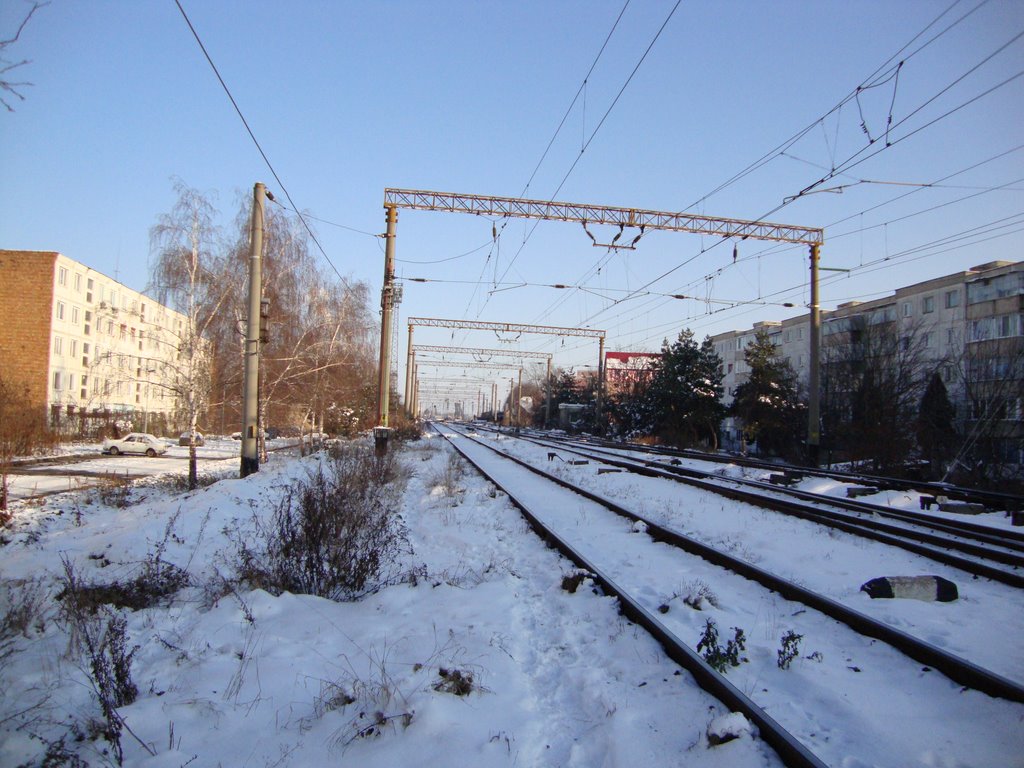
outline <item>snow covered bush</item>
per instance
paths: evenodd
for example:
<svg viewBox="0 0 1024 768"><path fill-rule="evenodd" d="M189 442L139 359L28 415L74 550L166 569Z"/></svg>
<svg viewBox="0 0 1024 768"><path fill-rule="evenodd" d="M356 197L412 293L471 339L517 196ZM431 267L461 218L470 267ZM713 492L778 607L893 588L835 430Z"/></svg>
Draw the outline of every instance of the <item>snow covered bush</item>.
<svg viewBox="0 0 1024 768"><path fill-rule="evenodd" d="M738 667L741 662L747 661L746 657L741 657L740 653L745 650L745 634L741 628L734 628L734 638L728 641L724 650L719 644L717 627L713 619L707 619L703 635L697 645L696 650L703 653L703 657L710 666L722 674L726 673L730 667Z"/></svg>
<svg viewBox="0 0 1024 768"><path fill-rule="evenodd" d="M791 630L781 637L781 646L777 653L777 666L782 670L788 669L792 661L800 655L799 646L803 636Z"/></svg>
<svg viewBox="0 0 1024 768"><path fill-rule="evenodd" d="M329 460L319 463L309 477L288 489L268 522L254 517L254 533L236 540L236 568L240 578L254 588L262 588L274 595L284 593L309 594L336 600L352 600L374 592L389 582L404 540L404 530L397 512L408 474L391 453L377 458L366 445L343 445L332 450Z"/></svg>

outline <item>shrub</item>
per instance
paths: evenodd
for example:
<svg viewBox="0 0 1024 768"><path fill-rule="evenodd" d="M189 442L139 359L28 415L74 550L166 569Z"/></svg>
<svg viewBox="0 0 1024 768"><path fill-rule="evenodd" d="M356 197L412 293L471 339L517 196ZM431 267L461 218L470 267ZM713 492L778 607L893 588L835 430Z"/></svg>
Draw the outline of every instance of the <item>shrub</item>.
<svg viewBox="0 0 1024 768"><path fill-rule="evenodd" d="M741 662L747 661L746 657L741 657L740 653L745 650L745 636L742 628L734 628L734 638L728 641L724 649L719 646L717 626L713 620L707 619L703 635L695 648L699 652L703 651L703 657L710 666L723 674L727 672L729 667L738 667Z"/></svg>
<svg viewBox="0 0 1024 768"><path fill-rule="evenodd" d="M83 596L83 587L70 561L65 558L62 615L68 625L69 635L82 649L86 664L83 670L87 675L103 717L103 726L100 733L111 746L116 763L121 766L123 759L121 737L125 724L116 710L135 701L139 691L131 678L131 663L138 646L128 647L127 623L123 616L106 608L89 610L89 600Z"/></svg>
<svg viewBox="0 0 1024 768"><path fill-rule="evenodd" d="M378 458L365 446L340 445L332 448L325 472L324 463L305 480L288 489L267 524L255 517L255 534L248 540L237 541L237 568L240 577L251 585L276 594L287 592L315 595L335 600L354 599L377 590L387 583L386 572L396 559L404 538L397 507L407 477L391 453Z"/></svg>
<svg viewBox="0 0 1024 768"><path fill-rule="evenodd" d="M123 509L129 505L131 501L132 480L128 476L122 477L112 473L106 473L100 480L97 487L97 493L100 501L107 506Z"/></svg>
<svg viewBox="0 0 1024 768"><path fill-rule="evenodd" d="M788 669L792 661L800 655L799 650L799 644L803 637L790 629L781 639L781 646L777 653L777 664L780 669Z"/></svg>

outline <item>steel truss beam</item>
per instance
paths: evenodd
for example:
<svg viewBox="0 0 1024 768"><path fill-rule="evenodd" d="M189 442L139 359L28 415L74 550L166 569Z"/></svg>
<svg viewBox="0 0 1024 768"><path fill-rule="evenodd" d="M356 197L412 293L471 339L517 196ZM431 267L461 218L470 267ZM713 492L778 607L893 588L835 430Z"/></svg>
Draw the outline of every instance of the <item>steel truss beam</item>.
<svg viewBox="0 0 1024 768"><path fill-rule="evenodd" d="M707 235L819 245L823 242L823 230L776 223L629 208L428 191L386 188L384 207L464 213L477 215L576 222L583 224L606 224L638 228L688 232Z"/></svg>
<svg viewBox="0 0 1024 768"><path fill-rule="evenodd" d="M447 353L457 354L486 355L531 359L529 358L548 360L552 359L552 353L538 352L527 352L514 350L447 346L429 345L413 345L412 350L416 352Z"/></svg>
<svg viewBox="0 0 1024 768"><path fill-rule="evenodd" d="M417 366L427 366L452 367L486 369L503 369L518 370L522 368L522 365L514 363L486 362L480 362L472 360L461 361L416 359Z"/></svg>
<svg viewBox="0 0 1024 768"><path fill-rule="evenodd" d="M411 317L406 320L410 326L436 327L442 328L459 329L489 330L497 332L520 333L597 338L604 339L606 331L593 329L546 326L515 323Z"/></svg>

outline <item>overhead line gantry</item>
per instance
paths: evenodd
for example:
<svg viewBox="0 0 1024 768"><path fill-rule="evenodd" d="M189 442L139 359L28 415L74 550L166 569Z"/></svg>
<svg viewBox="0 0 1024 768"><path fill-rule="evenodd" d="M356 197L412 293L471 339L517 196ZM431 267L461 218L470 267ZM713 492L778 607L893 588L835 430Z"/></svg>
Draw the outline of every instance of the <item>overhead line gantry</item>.
<svg viewBox="0 0 1024 768"><path fill-rule="evenodd" d="M678 231L727 238L764 240L805 244L810 247L811 318L808 443L809 458L817 463L820 435L820 394L819 390L820 360L820 311L818 293L818 264L824 229L753 220L747 220L633 208L418 190L386 188L384 194L387 230L385 234L385 266L382 293L382 314L379 379L378 425L387 428L390 369L390 345L394 291L395 240L398 208L469 214L481 216L576 222L585 226L590 223L618 225L621 232L625 227L638 228L639 232L632 245L648 230ZM603 373L603 349L598 371ZM452 324L438 327L464 327ZM601 344L603 348L604 335L601 331ZM517 324L496 324L510 327ZM471 321L443 321L453 323Z"/></svg>
<svg viewBox="0 0 1024 768"><path fill-rule="evenodd" d="M475 362L488 362L481 358L498 357L514 358L521 360L539 359L547 362L547 372L546 376L550 387L551 363L553 355L550 353L503 349L478 348L438 345L414 345L412 341L413 327L411 323L408 330L407 363L404 403L408 412L413 415L411 406L413 398L413 390L415 386L416 357L418 352L440 354L471 355ZM546 410L545 419L549 418L550 404L550 391L546 401Z"/></svg>

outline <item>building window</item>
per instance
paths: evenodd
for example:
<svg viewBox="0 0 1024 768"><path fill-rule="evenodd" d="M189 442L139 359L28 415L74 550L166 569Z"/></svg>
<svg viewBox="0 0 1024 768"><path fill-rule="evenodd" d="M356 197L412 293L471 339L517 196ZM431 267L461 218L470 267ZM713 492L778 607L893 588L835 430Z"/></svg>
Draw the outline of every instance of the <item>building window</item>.
<svg viewBox="0 0 1024 768"><path fill-rule="evenodd" d="M926 332L923 336L923 346L926 348L931 348L934 343L934 332Z"/></svg>
<svg viewBox="0 0 1024 768"><path fill-rule="evenodd" d="M912 302L905 302L902 306L902 317L911 317L913 314L913 306Z"/></svg>
<svg viewBox="0 0 1024 768"><path fill-rule="evenodd" d="M78 342L74 339L70 340L69 355L72 357L76 357L78 352L77 348Z"/></svg>
<svg viewBox="0 0 1024 768"><path fill-rule="evenodd" d="M61 375L59 371L55 371L53 374L53 390L61 390Z"/></svg>
<svg viewBox="0 0 1024 768"><path fill-rule="evenodd" d="M1014 335L1013 330L1013 316L1009 315L1006 315L996 318L996 338L1005 338Z"/></svg>
<svg viewBox="0 0 1024 768"><path fill-rule="evenodd" d="M934 310L934 296L927 296L923 298L922 307L922 313L925 314L932 313Z"/></svg>
<svg viewBox="0 0 1024 768"><path fill-rule="evenodd" d="M65 316L65 303L58 301L56 305L56 319L63 321Z"/></svg>
<svg viewBox="0 0 1024 768"><path fill-rule="evenodd" d="M955 345L956 333L954 329L947 329L947 345Z"/></svg>
<svg viewBox="0 0 1024 768"><path fill-rule="evenodd" d="M54 354L61 355L62 353L62 337L55 336L53 342L53 350Z"/></svg>
<svg viewBox="0 0 1024 768"><path fill-rule="evenodd" d="M61 286L67 286L68 271L66 267L58 267L58 284Z"/></svg>
<svg viewBox="0 0 1024 768"><path fill-rule="evenodd" d="M74 276L74 290L80 293L82 289L82 275L76 272Z"/></svg>
<svg viewBox="0 0 1024 768"><path fill-rule="evenodd" d="M784 334L784 342L788 344L791 340L791 332L787 330Z"/></svg>
<svg viewBox="0 0 1024 768"><path fill-rule="evenodd" d="M71 309L71 320L72 324L77 325L79 322L79 318L80 312L78 307L74 306Z"/></svg>
<svg viewBox="0 0 1024 768"><path fill-rule="evenodd" d="M959 306L960 302L960 294L958 290L952 290L945 293L945 307L948 309Z"/></svg>

